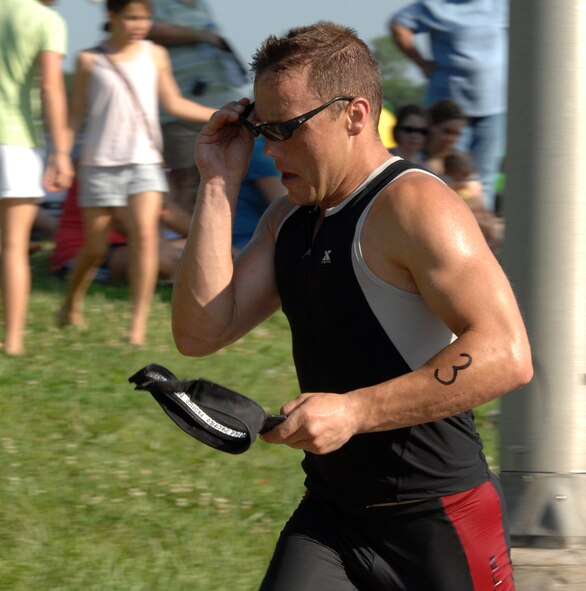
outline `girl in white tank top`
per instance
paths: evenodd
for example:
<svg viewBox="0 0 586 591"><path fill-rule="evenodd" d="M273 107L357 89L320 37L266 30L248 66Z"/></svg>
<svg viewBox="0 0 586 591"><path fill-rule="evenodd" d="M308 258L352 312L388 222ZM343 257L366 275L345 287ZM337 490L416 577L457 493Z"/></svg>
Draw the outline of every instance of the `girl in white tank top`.
<svg viewBox="0 0 586 591"><path fill-rule="evenodd" d="M161 132L158 118L159 98L165 110L176 117L200 123L208 120L214 110L183 98L172 76L167 52L164 48L145 40L151 26L151 8L149 0L107 0L109 36L99 47L79 52L75 76L70 123L73 138L80 130L85 119L84 136L79 163L80 204L85 228L85 242L77 256L64 303L57 316L61 325L83 325L82 302L96 270L107 254L108 229L115 215L124 221L124 230L128 235L131 254L129 274L131 283L133 311L129 342L134 345L141 345L145 342L148 313L158 274L159 222L163 193L168 190L161 155Z"/></svg>

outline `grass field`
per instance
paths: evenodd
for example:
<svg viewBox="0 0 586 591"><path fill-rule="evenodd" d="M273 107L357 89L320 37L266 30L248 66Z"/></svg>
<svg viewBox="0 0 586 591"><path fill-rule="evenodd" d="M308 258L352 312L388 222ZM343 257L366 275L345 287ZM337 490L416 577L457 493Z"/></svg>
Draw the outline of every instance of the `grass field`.
<svg viewBox="0 0 586 591"><path fill-rule="evenodd" d="M166 417L149 394L132 390L127 377L152 361L166 366L182 378L206 377L253 397L269 411L278 412L280 405L298 394L286 321L279 313L230 348L203 360L186 358L176 352L170 333L170 286L158 287L150 321L148 346L132 350L125 342L129 316L128 291L123 287L94 285L85 304L87 332L57 329L53 316L64 294L64 284L47 273L47 250L32 256L34 279L26 340L27 356L0 359L0 589L15 591L137 591L141 590L254 591L261 579L281 527L303 493L303 478L299 465L301 452L257 441L247 453L235 457L212 450L187 436ZM490 461L495 457L495 429L488 417L494 404L475 413Z"/></svg>

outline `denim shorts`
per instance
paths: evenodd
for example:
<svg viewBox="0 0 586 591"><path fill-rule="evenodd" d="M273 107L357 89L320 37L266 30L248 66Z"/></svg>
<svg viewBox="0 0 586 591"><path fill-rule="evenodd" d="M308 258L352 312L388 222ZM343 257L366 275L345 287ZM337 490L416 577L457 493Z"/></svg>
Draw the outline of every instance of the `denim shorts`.
<svg viewBox="0 0 586 591"><path fill-rule="evenodd" d="M78 173L80 190L78 199L80 207L123 207L128 205L128 196L148 192L159 192L163 193L168 191L168 185L165 174L160 164L131 164L122 166L100 166L80 165Z"/></svg>

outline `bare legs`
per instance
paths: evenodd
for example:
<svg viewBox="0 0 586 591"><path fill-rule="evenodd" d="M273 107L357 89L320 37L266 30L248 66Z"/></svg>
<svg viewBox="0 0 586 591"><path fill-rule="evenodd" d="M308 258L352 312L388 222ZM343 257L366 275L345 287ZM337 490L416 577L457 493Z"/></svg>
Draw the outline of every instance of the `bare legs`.
<svg viewBox="0 0 586 591"><path fill-rule="evenodd" d="M59 313L60 324L67 325L84 326L82 307L84 298L93 280L97 268L105 258L108 246L108 233L113 213L112 208L81 208L84 227L85 241L78 253L73 271L70 277L65 301Z"/></svg>
<svg viewBox="0 0 586 591"><path fill-rule="evenodd" d="M129 342L134 345L143 345L145 340L147 320L151 302L157 281L159 265L159 220L162 203L162 197L161 193L149 192L129 197L129 218L128 225L131 257L130 266L130 279L133 302L133 314Z"/></svg>
<svg viewBox="0 0 586 591"><path fill-rule="evenodd" d="M31 280L29 256L29 246L30 234L37 210L37 200L28 198L10 199L0 199L0 223L2 267L2 276L1 280L4 305L4 315L5 329L4 352L8 355L22 355L24 351L24 331L26 320L26 315L31 286Z"/></svg>
<svg viewBox="0 0 586 591"><path fill-rule="evenodd" d="M134 345L144 345L149 310L157 279L158 267L159 236L158 232L162 195L157 192L147 192L129 196L129 205L125 212L125 225L128 230L130 253L130 277L133 311L129 338L129 342ZM106 256L108 245L108 231L113 215L113 208L83 208L85 242L76 259L76 263L69 282L68 291L59 319L62 324L83 325L82 303L93 279L96 267L100 265Z"/></svg>

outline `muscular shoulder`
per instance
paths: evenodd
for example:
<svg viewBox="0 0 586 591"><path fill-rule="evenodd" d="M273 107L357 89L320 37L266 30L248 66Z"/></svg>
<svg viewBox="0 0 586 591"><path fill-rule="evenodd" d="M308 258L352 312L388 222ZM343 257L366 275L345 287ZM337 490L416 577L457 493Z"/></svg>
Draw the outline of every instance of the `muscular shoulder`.
<svg viewBox="0 0 586 591"><path fill-rule="evenodd" d="M466 214L466 208L462 206L462 202L453 190L435 176L426 172L417 170L410 170L388 185L376 199L369 217L375 227L379 224L385 225L392 224L400 236L408 235L429 223L439 227L448 222L452 216L459 217Z"/></svg>
<svg viewBox="0 0 586 591"><path fill-rule="evenodd" d="M429 174L417 171L413 171L403 175L387 187L376 200L365 222L361 238L361 242L365 259L378 276L400 288L412 291L418 291L414 275L418 267L444 264L471 253L484 253L487 247L476 221L470 210L458 195L440 180Z"/></svg>
<svg viewBox="0 0 586 591"><path fill-rule="evenodd" d="M408 235L429 225L439 229L454 223L467 226L474 221L468 208L453 190L442 181L433 175L422 171L410 171L399 178L385 189L373 208L385 221L397 224L402 231L401 234Z"/></svg>

